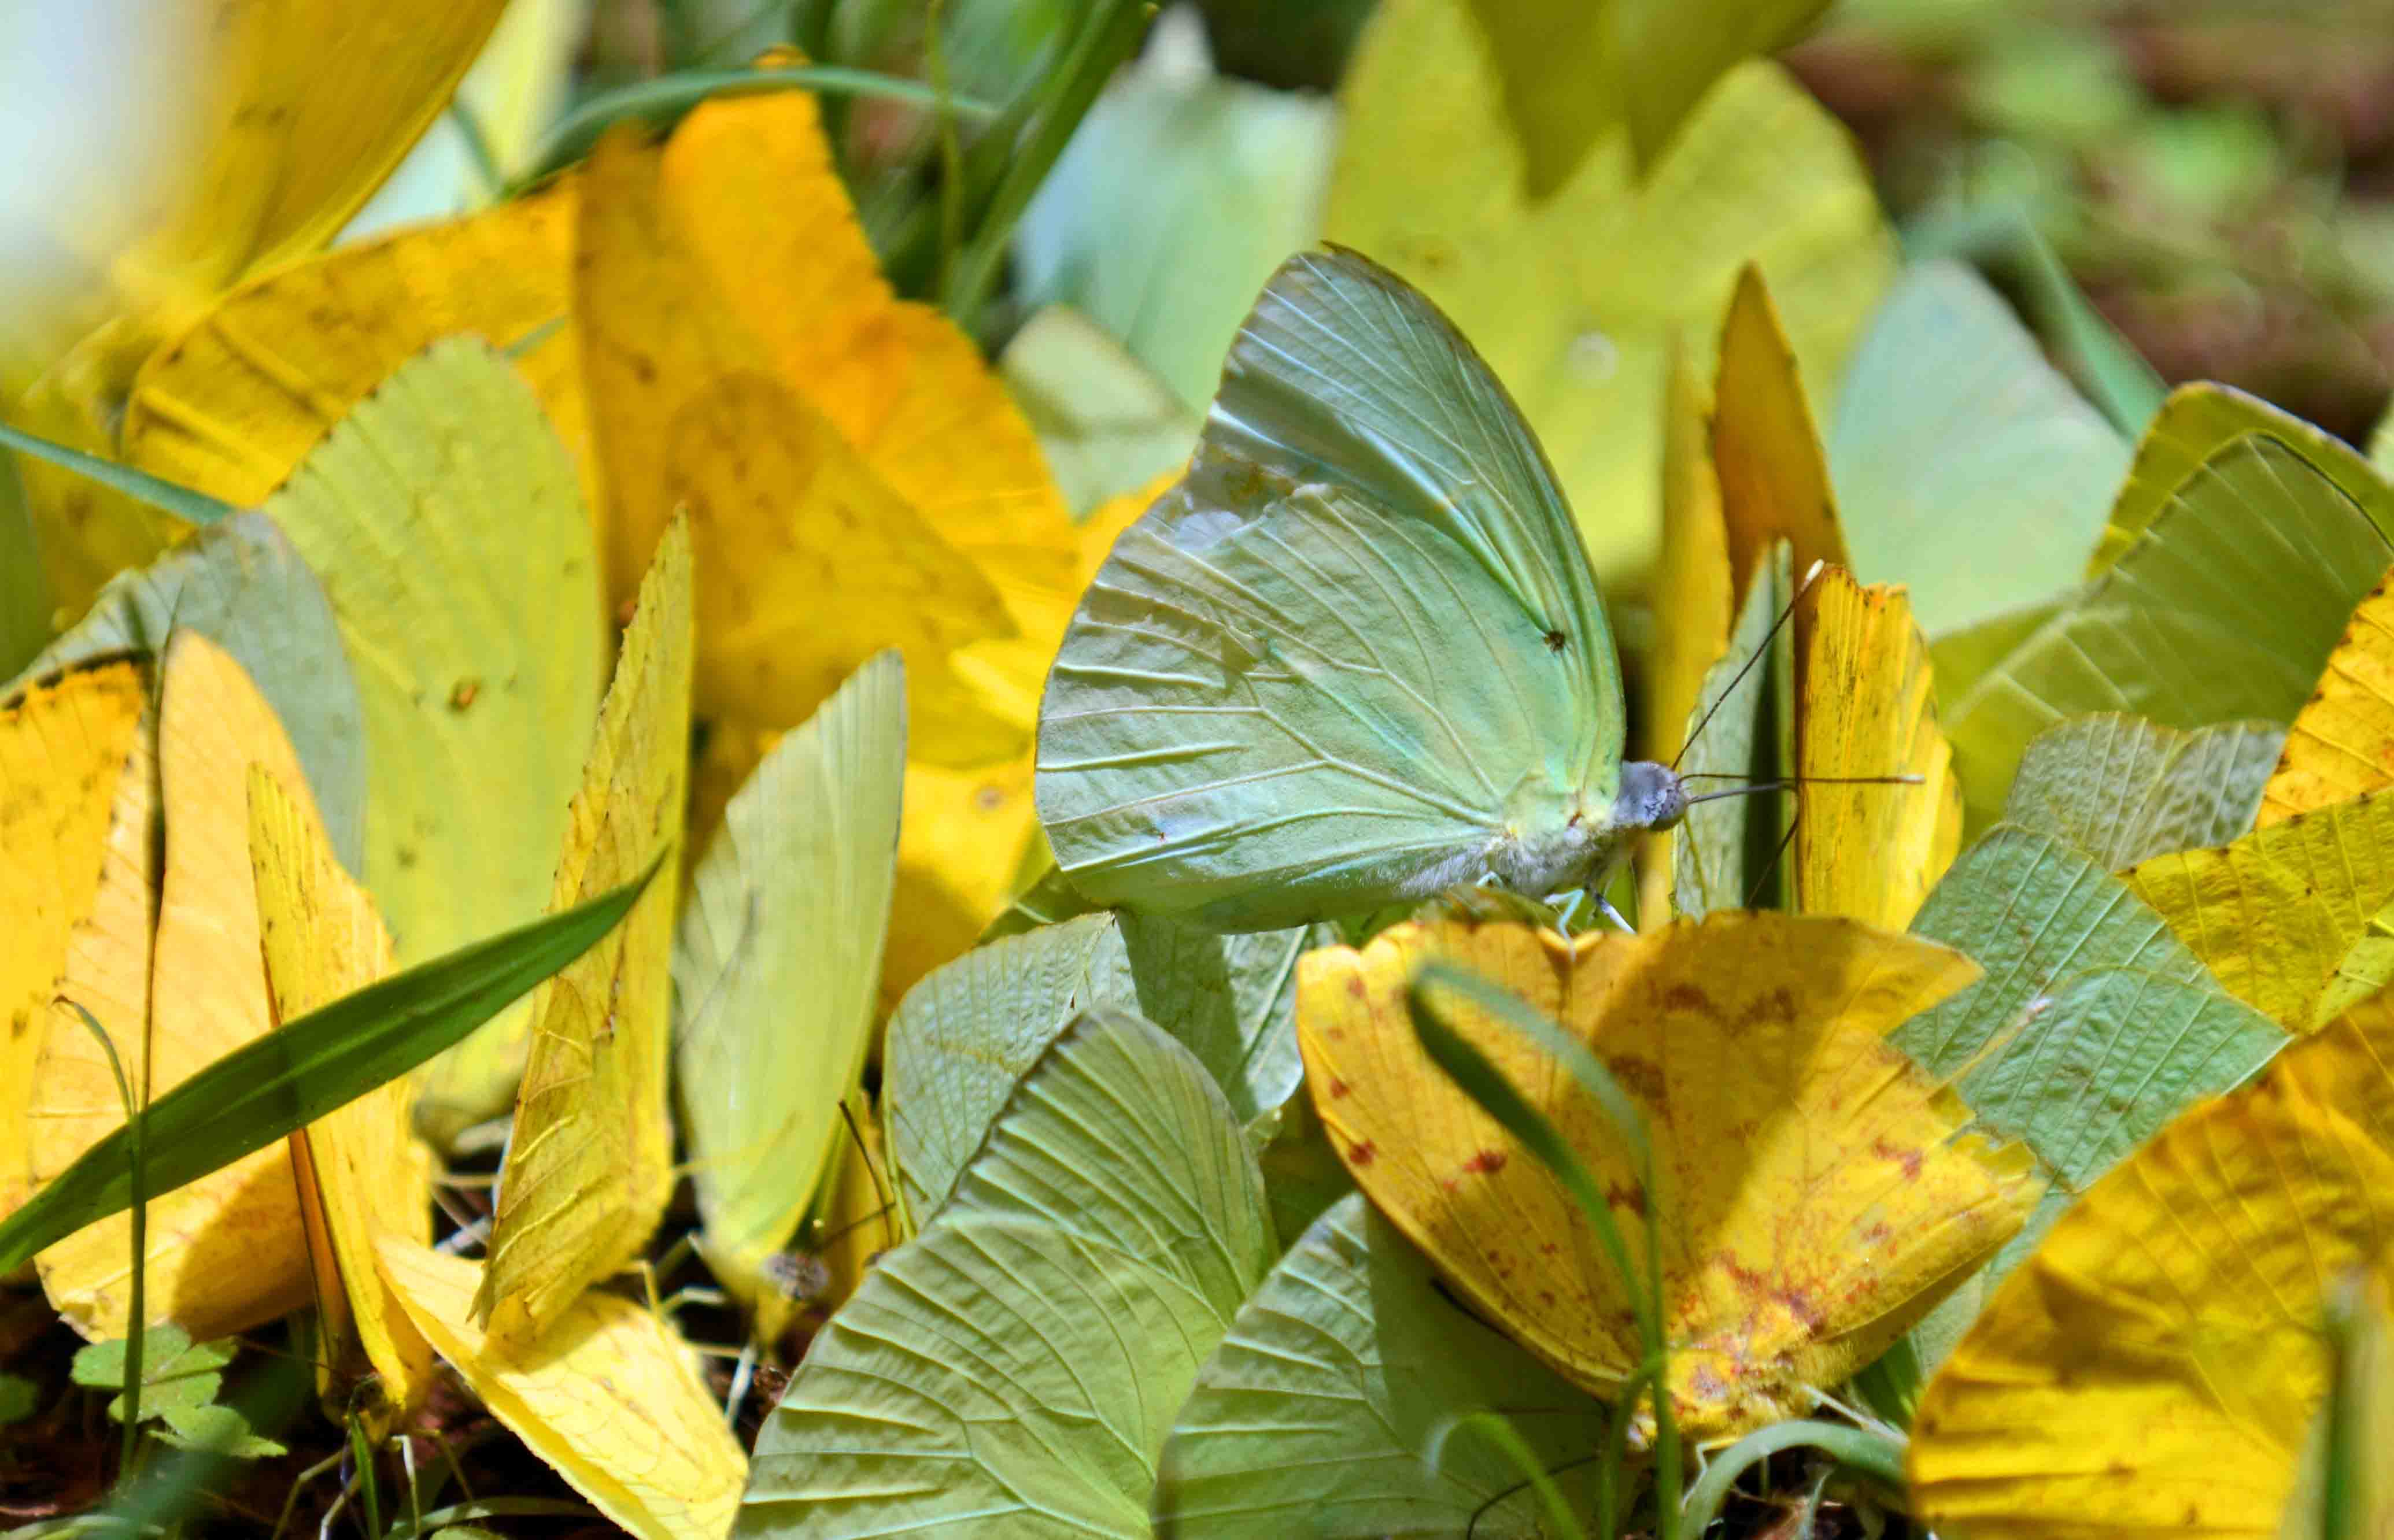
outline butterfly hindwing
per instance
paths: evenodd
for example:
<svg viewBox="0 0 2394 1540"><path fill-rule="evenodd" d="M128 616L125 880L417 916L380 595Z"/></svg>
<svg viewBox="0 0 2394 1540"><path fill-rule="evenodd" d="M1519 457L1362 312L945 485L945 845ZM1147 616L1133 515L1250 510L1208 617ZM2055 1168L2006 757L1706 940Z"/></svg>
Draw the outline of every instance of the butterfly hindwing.
<svg viewBox="0 0 2394 1540"><path fill-rule="evenodd" d="M1226 929L1266 929L1415 895L1484 872L1492 842L1561 830L1583 806L1610 813L1623 736L1620 680L1598 592L1575 527L1541 450L1494 375L1427 299L1361 255L1332 251L1295 256L1275 276L1232 345L1221 388L1188 475L1122 537L1081 603L1051 673L1042 711L1037 800L1061 868L1090 899L1182 912Z"/></svg>

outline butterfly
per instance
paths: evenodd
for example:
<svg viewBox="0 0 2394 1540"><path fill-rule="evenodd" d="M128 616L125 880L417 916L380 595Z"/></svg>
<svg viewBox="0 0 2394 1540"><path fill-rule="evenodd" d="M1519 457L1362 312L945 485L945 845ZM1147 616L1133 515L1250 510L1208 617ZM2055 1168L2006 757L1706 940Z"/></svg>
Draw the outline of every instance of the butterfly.
<svg viewBox="0 0 2394 1540"><path fill-rule="evenodd" d="M1690 800L1670 766L1622 760L1625 713L1619 667L1592 568L1553 468L1505 387L1457 329L1417 289L1359 253L1335 248L1295 255L1275 273L1236 336L1189 471L1118 540L1072 616L1042 698L1035 780L1036 807L1065 878L1091 901L1172 913L1226 932L1280 928L1491 881L1535 899L1579 887L1598 893L1643 831L1676 826Z"/></svg>

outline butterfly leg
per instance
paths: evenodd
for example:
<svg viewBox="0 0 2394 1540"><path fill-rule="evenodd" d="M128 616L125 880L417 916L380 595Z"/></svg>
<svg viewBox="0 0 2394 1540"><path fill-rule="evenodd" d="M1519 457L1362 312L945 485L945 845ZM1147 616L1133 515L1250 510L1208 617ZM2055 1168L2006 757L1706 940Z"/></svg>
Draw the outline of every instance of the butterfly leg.
<svg viewBox="0 0 2394 1540"><path fill-rule="evenodd" d="M1598 912L1617 929L1625 933L1634 932L1634 928L1604 894L1592 888L1587 891L1587 896L1593 901Z"/></svg>

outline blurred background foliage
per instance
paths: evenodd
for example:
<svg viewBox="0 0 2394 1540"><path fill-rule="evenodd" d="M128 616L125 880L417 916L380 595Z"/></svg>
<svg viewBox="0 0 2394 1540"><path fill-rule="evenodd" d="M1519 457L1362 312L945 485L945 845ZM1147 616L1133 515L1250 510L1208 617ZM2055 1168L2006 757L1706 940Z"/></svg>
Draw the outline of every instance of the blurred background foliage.
<svg viewBox="0 0 2394 1540"><path fill-rule="evenodd" d="M2394 376L2394 3L2358 0L1840 0L1783 61L1858 136L1889 214L1913 245L1969 249L1991 207L2023 210L2093 301L2169 383L2204 377L2242 385L2356 441L2367 436ZM1197 0L1218 80L1171 105L1112 103L1084 133L1136 137L1165 157L1138 173L1158 226L1220 227L1285 218L1285 198L1307 173L1306 109L1270 92L1334 92L1372 8L1371 0ZM828 60L920 73L929 33L920 0L812 0L759 6L753 0L597 0L583 50L578 88L592 92L644 74L729 64L773 42L793 41ZM1050 40L1072 35L1085 0L951 0L942 29L954 88L1001 100L1044 68ZM877 236L888 242L937 174L919 114L877 103L847 112L842 147ZM1230 163L1204 152L1228 144L1247 151ZM1243 207L1240 181L1263 183Z"/></svg>

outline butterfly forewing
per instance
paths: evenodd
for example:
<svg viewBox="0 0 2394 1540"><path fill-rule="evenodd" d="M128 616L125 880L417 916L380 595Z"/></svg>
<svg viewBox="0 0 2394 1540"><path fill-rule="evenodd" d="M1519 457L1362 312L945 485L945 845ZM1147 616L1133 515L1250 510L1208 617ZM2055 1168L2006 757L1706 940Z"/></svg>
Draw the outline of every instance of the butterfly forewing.
<svg viewBox="0 0 2394 1540"><path fill-rule="evenodd" d="M1190 472L1124 536L1093 582L1067 633L1042 706L1037 797L1059 865L1089 898L1191 914L1224 929L1262 929L1368 907L1481 875L1492 842L1556 834L1585 810L1610 815L1624 728L1617 665L1585 553L1545 457L1495 376L1427 299L1364 257L1337 251L1293 257L1272 280L1235 342Z"/></svg>

